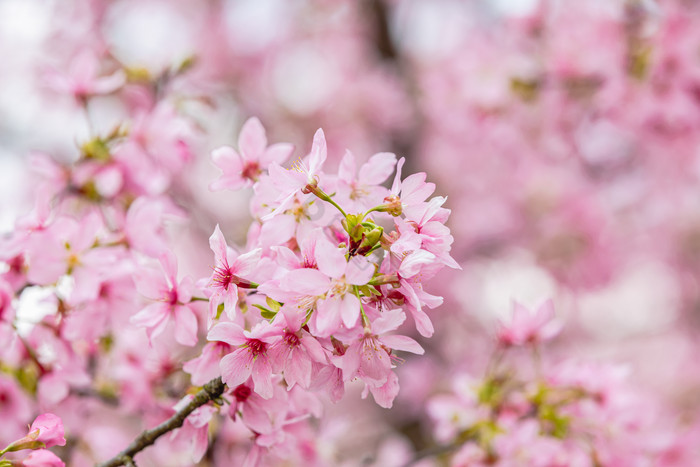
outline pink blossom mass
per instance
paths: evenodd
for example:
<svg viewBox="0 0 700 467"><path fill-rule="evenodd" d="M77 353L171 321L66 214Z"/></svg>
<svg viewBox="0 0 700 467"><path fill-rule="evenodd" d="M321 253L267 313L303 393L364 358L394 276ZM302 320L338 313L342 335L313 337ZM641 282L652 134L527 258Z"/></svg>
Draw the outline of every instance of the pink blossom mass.
<svg viewBox="0 0 700 467"><path fill-rule="evenodd" d="M0 467L372 466L377 467L692 467L700 464L700 5L690 0L294 0L2 0L0 8Z"/></svg>

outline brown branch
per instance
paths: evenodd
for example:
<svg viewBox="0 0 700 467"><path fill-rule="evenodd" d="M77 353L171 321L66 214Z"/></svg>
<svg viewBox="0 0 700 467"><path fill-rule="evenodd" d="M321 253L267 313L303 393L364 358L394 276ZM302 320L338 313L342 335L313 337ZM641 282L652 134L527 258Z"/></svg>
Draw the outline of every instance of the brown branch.
<svg viewBox="0 0 700 467"><path fill-rule="evenodd" d="M401 466L403 467L410 467L422 460L427 458L436 457L453 452L454 451L461 447L465 443L459 442L455 442L447 445L440 445L425 449L420 451L416 453L414 457L406 463Z"/></svg>
<svg viewBox="0 0 700 467"><path fill-rule="evenodd" d="M119 399L115 396L111 394L105 393L95 389L91 388L71 388L71 394L81 397L88 397L93 398L99 400L107 405L114 407L119 406Z"/></svg>
<svg viewBox="0 0 700 467"><path fill-rule="evenodd" d="M133 459L136 454L154 443L161 436L182 426L185 420L193 411L211 401L220 397L224 393L225 386L220 377L207 382L204 386L193 398L186 406L177 412L169 419L152 429L142 432L128 447L111 459L102 463L97 465L97 467L103 467L134 466L135 464Z"/></svg>
<svg viewBox="0 0 700 467"><path fill-rule="evenodd" d="M389 12L382 0L368 0L367 5L374 27L375 41L375 46L379 54L383 59L390 60L398 60L398 54L391 36L389 21Z"/></svg>

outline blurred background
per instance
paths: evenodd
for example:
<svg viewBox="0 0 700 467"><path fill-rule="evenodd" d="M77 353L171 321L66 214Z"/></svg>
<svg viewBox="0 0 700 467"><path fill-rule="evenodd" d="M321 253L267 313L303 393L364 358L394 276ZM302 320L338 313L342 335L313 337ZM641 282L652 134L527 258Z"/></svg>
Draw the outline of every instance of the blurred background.
<svg viewBox="0 0 700 467"><path fill-rule="evenodd" d="M207 191L207 185L219 175L208 156L214 147L234 143L244 119L256 115L266 127L270 142L289 141L296 145L295 155L305 155L317 127L327 132L331 170L349 148L360 161L385 150L407 158L407 173L424 170L452 211L453 256L464 269L446 272L432 283L432 292L445 296L444 305L431 312L437 335L423 342L427 356L405 362L399 370L402 388L394 412L368 408L354 423L372 426L354 441L360 445L390 425L418 444L425 400L456 371L482 372L488 361L498 320L510 316L512 299L533 307L552 297L565 331L550 345L545 359L582 358L626 364L639 390L655 394L679 420L695 421L700 407L700 339L700 3L682 0L498 0L486 1L430 0L0 0L0 231L11 231L16 217L32 208L36 173L31 171L31 154L43 153L66 165L80 156L78 148L93 134L106 134L126 119L154 138L185 138L193 156L167 189L192 215L177 233L183 251L190 251L189 272L195 276L207 274L207 236L219 222L243 244L249 220L244 195ZM122 71L128 84L119 94L105 93L83 107L61 89L59 77L111 76ZM184 120L180 134L158 135L158 118L172 113ZM168 105L141 118L133 110L148 107L144 82Z"/></svg>

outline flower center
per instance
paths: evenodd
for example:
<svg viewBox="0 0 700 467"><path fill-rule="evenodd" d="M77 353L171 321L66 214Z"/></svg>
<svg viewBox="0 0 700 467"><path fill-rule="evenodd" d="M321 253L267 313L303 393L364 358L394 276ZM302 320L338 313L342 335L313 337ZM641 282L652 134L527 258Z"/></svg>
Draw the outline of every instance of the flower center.
<svg viewBox="0 0 700 467"><path fill-rule="evenodd" d="M304 256L302 266L304 268L306 268L317 269L317 265L315 259L313 258L308 258L305 254Z"/></svg>
<svg viewBox="0 0 700 467"><path fill-rule="evenodd" d="M242 403L246 401L250 395L251 393L251 389L247 386L245 384L237 386L233 392L233 395L237 401L238 402Z"/></svg>
<svg viewBox="0 0 700 467"><path fill-rule="evenodd" d="M337 279L333 280L330 291L330 295L342 295L347 292L349 288L344 279L345 278L340 278L342 279Z"/></svg>
<svg viewBox="0 0 700 467"><path fill-rule="evenodd" d="M258 162L247 162L242 170L242 174L243 178L249 179L253 181L257 180L258 177L261 171Z"/></svg>
<svg viewBox="0 0 700 467"><path fill-rule="evenodd" d="M168 303L172 306L176 305L178 302L178 297L177 290L173 289L172 289L168 291L166 298L167 303Z"/></svg>
<svg viewBox="0 0 700 467"><path fill-rule="evenodd" d="M296 333L286 332L283 339L286 345L290 347L295 347L299 345L300 343L300 339L298 335Z"/></svg>
<svg viewBox="0 0 700 467"><path fill-rule="evenodd" d="M267 350L267 344L261 340L255 339L249 339L247 343L249 350L254 356L259 356L257 355L264 354Z"/></svg>
<svg viewBox="0 0 700 467"><path fill-rule="evenodd" d="M231 271L229 267L216 267L211 281L225 290L228 290L230 284L234 282L234 276Z"/></svg>

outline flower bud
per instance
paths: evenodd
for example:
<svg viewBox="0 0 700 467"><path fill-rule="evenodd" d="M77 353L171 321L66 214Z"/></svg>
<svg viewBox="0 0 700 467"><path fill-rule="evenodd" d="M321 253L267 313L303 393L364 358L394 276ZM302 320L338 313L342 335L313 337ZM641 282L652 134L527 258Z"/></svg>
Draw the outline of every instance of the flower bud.
<svg viewBox="0 0 700 467"><path fill-rule="evenodd" d="M357 252L358 255L365 255L373 250L380 240L382 236L383 232L383 228L379 226L375 226L372 230L366 231L363 236L362 240L358 247Z"/></svg>

